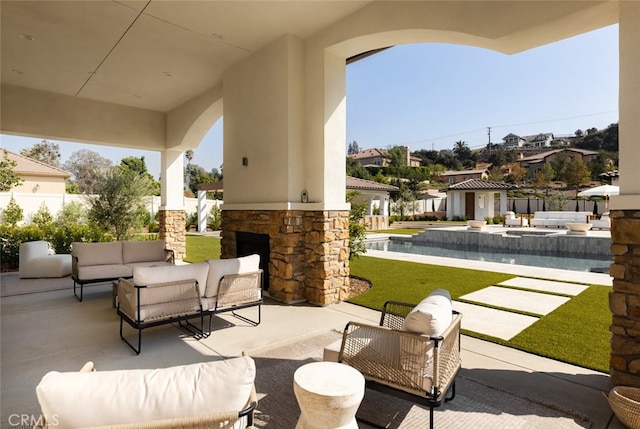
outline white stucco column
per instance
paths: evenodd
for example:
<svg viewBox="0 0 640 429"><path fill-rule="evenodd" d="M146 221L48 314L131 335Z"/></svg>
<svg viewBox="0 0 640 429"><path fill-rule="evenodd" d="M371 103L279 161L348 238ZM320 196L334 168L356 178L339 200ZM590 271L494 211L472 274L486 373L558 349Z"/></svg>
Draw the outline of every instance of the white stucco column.
<svg viewBox="0 0 640 429"><path fill-rule="evenodd" d="M640 2L625 2L619 2L619 65L620 69L619 90L619 149L620 195L611 197L610 209L615 210L635 210L640 209L640 182L634 173L640 163L640 103L640 51L638 47L638 28L640 28Z"/></svg>
<svg viewBox="0 0 640 429"><path fill-rule="evenodd" d="M184 178L183 174L184 164L182 151L170 150L161 151L161 169L162 173L161 180L161 209L168 210L184 210Z"/></svg>
<svg viewBox="0 0 640 429"><path fill-rule="evenodd" d="M206 200L206 191L199 190L197 194L197 202L198 224L198 232L206 232L208 218L208 214Z"/></svg>

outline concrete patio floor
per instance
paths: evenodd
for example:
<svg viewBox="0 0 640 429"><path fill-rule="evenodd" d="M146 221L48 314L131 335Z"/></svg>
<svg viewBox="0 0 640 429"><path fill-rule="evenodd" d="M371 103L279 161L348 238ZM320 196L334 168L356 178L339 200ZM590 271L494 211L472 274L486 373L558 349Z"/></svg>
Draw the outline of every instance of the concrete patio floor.
<svg viewBox="0 0 640 429"><path fill-rule="evenodd" d="M87 361L93 361L99 370L165 367L239 355L244 351L251 355L266 349L284 345L332 330L341 331L348 321L355 320L377 323L379 312L346 303L323 307L304 305L284 305L268 299L263 309L263 323L257 327L251 327L228 315L215 318L214 332L209 338L197 341L173 327L152 328L143 334L143 351L138 357L118 337L118 318L111 304L111 288L105 284L87 288L83 303L76 301L70 290L51 291L3 298L1 304L1 393L2 428L15 427L8 422L12 414L40 414L34 388L45 373L52 370L76 371ZM561 409L570 410L588 417L594 429L618 429L624 427L615 417L602 393L611 389L609 375L526 353L463 335L462 344L463 374L490 385L544 404L553 404ZM554 279L552 271L545 271L545 278ZM566 275L556 270L560 281ZM509 270L517 270L517 266L510 266ZM248 315L256 309L246 309Z"/></svg>

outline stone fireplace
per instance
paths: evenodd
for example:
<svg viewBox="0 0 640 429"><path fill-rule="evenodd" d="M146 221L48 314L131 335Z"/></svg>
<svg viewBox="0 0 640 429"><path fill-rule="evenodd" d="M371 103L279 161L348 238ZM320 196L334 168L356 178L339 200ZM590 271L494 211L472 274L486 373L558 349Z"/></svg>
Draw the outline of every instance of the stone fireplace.
<svg viewBox="0 0 640 429"><path fill-rule="evenodd" d="M319 305L326 305L342 301L346 296L349 286L349 246L348 211L257 210L222 210L222 225L221 258L237 257L239 250L243 252L260 253L255 241L256 236L266 236L268 247L268 258L267 269L263 269L268 281L268 294L273 298L288 303L307 301Z"/></svg>

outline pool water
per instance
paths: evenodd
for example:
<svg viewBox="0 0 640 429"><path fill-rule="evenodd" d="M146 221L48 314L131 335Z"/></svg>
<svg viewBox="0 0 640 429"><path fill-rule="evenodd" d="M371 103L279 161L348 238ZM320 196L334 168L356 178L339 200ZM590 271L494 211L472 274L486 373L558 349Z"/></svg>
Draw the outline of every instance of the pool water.
<svg viewBox="0 0 640 429"><path fill-rule="evenodd" d="M501 263L516 265L534 266L586 272L608 273L609 267L612 262L611 258L598 257L588 258L569 257L563 256L508 253L485 251L481 252L458 249L419 245L408 242L397 242L390 240L381 240L379 241L368 241L364 243L367 249L426 255Z"/></svg>

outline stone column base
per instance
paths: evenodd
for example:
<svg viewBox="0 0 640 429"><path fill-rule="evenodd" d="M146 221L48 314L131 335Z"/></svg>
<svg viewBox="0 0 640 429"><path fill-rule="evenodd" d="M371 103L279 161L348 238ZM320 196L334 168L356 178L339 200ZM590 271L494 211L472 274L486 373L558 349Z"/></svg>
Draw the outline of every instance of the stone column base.
<svg viewBox="0 0 640 429"><path fill-rule="evenodd" d="M617 210L611 212L611 236L612 240L611 251L615 260L610 269L610 274L614 278L612 291L609 296L609 304L613 317L610 329L612 333L611 344L610 373L613 384L640 387L640 210Z"/></svg>
<svg viewBox="0 0 640 429"><path fill-rule="evenodd" d="M306 300L316 305L326 305L343 301L347 295L349 286L349 246L348 211L240 210L222 210L222 258L237 257L237 232L243 232L268 235L270 252L268 265L269 287L268 292L271 297L286 303L292 303Z"/></svg>
<svg viewBox="0 0 640 429"><path fill-rule="evenodd" d="M183 210L168 210L160 209L158 213L159 221L159 238L165 241L166 248L174 251L175 258L182 260L186 255L186 212Z"/></svg>

